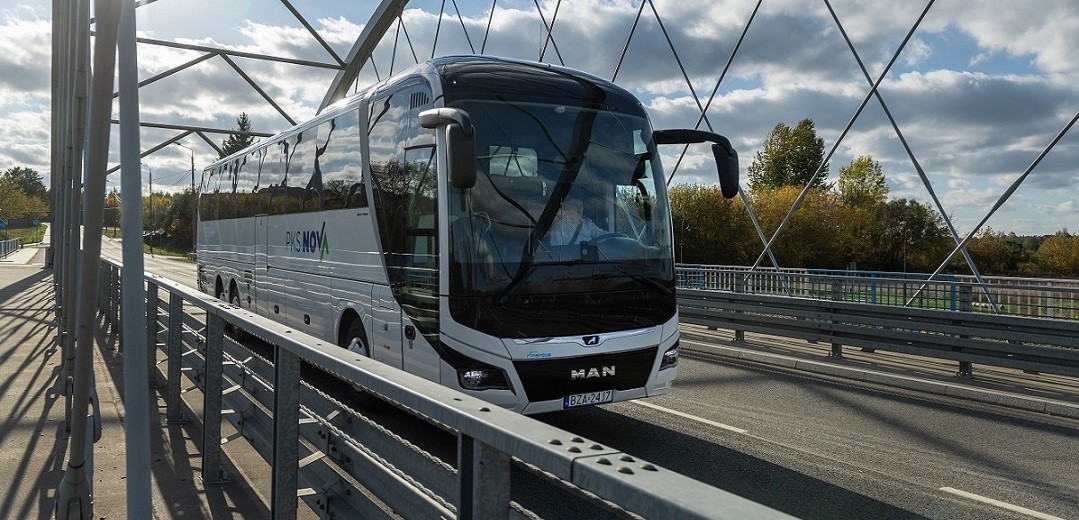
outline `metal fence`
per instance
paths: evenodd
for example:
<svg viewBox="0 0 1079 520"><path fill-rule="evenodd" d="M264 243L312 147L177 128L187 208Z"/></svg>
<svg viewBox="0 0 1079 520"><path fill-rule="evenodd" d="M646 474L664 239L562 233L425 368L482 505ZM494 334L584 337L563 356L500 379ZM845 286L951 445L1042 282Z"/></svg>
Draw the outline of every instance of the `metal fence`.
<svg viewBox="0 0 1079 520"><path fill-rule="evenodd" d="M226 480L222 462L222 418L271 465L272 493L270 508L274 519L295 518L300 499L323 518L539 518L536 514L513 500L510 493L513 476L522 470L620 518L791 518L766 507L519 414L514 413L307 336L155 275L147 275L147 342L158 347L149 359L151 378L161 377L154 363L163 358L167 420L183 421L181 391L186 399L198 398L188 387L202 391L201 409L203 478L209 483ZM362 386L398 408L452 433L457 439L457 464L448 463L352 410L299 377L301 362ZM119 323L120 266L108 263L102 265L100 310L114 327ZM268 345L273 354L261 356L224 334L226 322L236 325Z"/></svg>
<svg viewBox="0 0 1079 520"><path fill-rule="evenodd" d="M994 315L982 313L933 309L921 309L840 301L713 290L683 289L678 292L680 322L735 330L736 341L743 339L746 331L796 338L831 345L831 356L841 356L844 345L873 350L878 349L960 361L959 375L970 375L974 363L1079 377L1079 321ZM968 301L969 287L960 287L960 301Z"/></svg>
<svg viewBox="0 0 1079 520"><path fill-rule="evenodd" d="M679 288L734 291L760 295L775 295L926 309L957 310L1018 316L1079 320L1079 280L1068 280L1004 277L983 277L984 285L973 277L945 274L928 281L927 274L909 273L799 269L765 269L751 270L747 267L678 264L676 269ZM970 293L969 301L964 300L964 293Z"/></svg>
<svg viewBox="0 0 1079 520"><path fill-rule="evenodd" d="M9 239L7 240L0 241L0 258L5 257L14 252L18 250L22 247L22 243L20 239Z"/></svg>

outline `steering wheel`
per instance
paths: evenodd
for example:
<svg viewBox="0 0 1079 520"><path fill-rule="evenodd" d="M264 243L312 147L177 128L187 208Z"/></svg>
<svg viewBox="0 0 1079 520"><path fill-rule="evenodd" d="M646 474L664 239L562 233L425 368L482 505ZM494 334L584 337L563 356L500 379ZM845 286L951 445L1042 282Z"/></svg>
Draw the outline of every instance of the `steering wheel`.
<svg viewBox="0 0 1079 520"><path fill-rule="evenodd" d="M615 232L608 232L593 238L592 241L597 244L607 241L614 238L628 238L628 236L624 234Z"/></svg>

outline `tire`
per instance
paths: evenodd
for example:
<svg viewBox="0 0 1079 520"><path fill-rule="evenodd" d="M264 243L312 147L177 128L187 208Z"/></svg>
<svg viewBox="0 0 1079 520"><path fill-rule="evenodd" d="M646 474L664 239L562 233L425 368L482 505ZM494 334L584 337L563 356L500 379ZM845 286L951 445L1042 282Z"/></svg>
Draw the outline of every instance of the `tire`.
<svg viewBox="0 0 1079 520"><path fill-rule="evenodd" d="M218 297L219 300L226 301L230 304L238 308L242 308L239 294L234 285L230 285L230 289L227 293L224 289ZM224 323L224 332L236 341L242 341L248 337L247 333L237 326L227 321Z"/></svg>
<svg viewBox="0 0 1079 520"><path fill-rule="evenodd" d="M354 353L366 358L370 358L370 351L366 334L360 318L353 318L341 342L341 347ZM354 392L357 404L363 408L368 408L380 402L376 396L368 392L361 386L351 382L347 382Z"/></svg>

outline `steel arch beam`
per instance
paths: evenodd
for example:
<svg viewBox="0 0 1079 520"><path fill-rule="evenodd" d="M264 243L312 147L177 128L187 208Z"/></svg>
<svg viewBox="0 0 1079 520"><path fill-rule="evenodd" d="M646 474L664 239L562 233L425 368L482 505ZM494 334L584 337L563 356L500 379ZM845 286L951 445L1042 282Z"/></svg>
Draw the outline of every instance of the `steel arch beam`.
<svg viewBox="0 0 1079 520"><path fill-rule="evenodd" d="M345 97L349 87L356 79L362 67L370 58L374 50L395 18L401 15L408 0L383 0L375 10L347 57L345 68L339 71L332 82L318 110L320 112L333 103Z"/></svg>

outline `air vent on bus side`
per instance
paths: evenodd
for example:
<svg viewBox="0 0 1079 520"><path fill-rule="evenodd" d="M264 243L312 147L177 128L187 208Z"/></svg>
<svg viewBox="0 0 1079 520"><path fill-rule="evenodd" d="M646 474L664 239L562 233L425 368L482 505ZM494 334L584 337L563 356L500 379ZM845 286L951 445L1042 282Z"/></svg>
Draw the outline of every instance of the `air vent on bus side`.
<svg viewBox="0 0 1079 520"><path fill-rule="evenodd" d="M415 92L410 95L410 109L416 109L427 105L431 102L429 94L425 92Z"/></svg>

